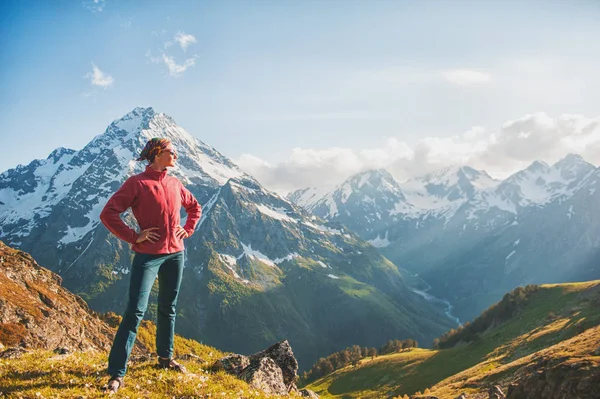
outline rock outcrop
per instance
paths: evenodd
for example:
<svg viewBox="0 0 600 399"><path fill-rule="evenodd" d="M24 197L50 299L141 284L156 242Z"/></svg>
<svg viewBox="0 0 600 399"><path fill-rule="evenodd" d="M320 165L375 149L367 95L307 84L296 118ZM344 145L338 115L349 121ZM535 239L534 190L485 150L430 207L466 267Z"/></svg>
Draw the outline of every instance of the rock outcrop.
<svg viewBox="0 0 600 399"><path fill-rule="evenodd" d="M295 392L305 397L314 398L320 397L310 390L304 389L300 390L296 387L298 363L287 340L278 343L262 351L249 356L234 354L218 360L213 364L213 370L217 371L222 370L239 378L247 382L252 386L269 394L283 395L287 395L291 392Z"/></svg>
<svg viewBox="0 0 600 399"><path fill-rule="evenodd" d="M570 398L587 399L595 399L600 398L600 361L597 357L584 359L566 358L556 364L549 360L542 360L531 366L525 375L509 387L506 399L524 399L533 398L556 399Z"/></svg>

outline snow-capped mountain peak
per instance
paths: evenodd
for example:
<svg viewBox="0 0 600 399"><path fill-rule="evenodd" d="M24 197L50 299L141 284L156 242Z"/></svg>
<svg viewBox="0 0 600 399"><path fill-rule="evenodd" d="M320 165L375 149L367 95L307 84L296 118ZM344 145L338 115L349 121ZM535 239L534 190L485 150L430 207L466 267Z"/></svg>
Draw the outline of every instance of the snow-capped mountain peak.
<svg viewBox="0 0 600 399"><path fill-rule="evenodd" d="M345 181L342 185L343 188L354 190L360 190L367 186L379 191L395 191L399 189L399 185L387 170L383 169L377 169L375 170L368 170L352 176Z"/></svg>
<svg viewBox="0 0 600 399"><path fill-rule="evenodd" d="M317 187L310 187L302 189L296 190L288 194L285 198L290 201L306 209L308 209L330 192L336 187L334 186L321 186Z"/></svg>
<svg viewBox="0 0 600 399"><path fill-rule="evenodd" d="M585 176L595 170L595 166L589 163L583 159L580 155L576 154L569 154L557 162L551 167L554 169L560 171L562 178L568 181L571 181L575 179L579 179Z"/></svg>
<svg viewBox="0 0 600 399"><path fill-rule="evenodd" d="M544 162L536 161L526 168L510 176L498 187L498 191L501 196L516 205L523 207L530 205L542 205L558 199L562 201L572 196L578 188L579 184L585 177L596 169L593 165L589 164L578 155L570 154L551 166Z"/></svg>
<svg viewBox="0 0 600 399"><path fill-rule="evenodd" d="M77 151L63 147L59 147L50 153L48 157L45 159L54 161L53 162L53 163L57 163L64 155L68 156L73 154Z"/></svg>
<svg viewBox="0 0 600 399"><path fill-rule="evenodd" d="M455 208L457 203L461 203L473 197L479 191L488 189L496 186L499 182L489 176L486 172L477 170L468 166L459 166L455 167L447 167L420 177L413 179L401 184L401 188L406 195L408 201L412 203L417 209L437 209L445 207L455 203L452 207Z"/></svg>

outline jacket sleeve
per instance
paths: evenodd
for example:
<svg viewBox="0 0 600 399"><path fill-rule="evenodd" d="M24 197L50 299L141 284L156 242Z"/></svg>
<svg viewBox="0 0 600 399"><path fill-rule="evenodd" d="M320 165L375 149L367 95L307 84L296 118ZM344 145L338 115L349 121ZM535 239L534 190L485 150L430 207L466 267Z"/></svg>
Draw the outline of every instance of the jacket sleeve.
<svg viewBox="0 0 600 399"><path fill-rule="evenodd" d="M181 183L181 194L182 204L188 216L185 224L184 229L190 237L194 232L198 222L200 219L202 214L202 210L200 205L196 199L189 190L187 190Z"/></svg>
<svg viewBox="0 0 600 399"><path fill-rule="evenodd" d="M133 203L137 195L137 185L134 179L128 178L125 182L113 195L109 200L103 209L100 215L100 219L107 229L117 237L133 245L138 237L138 233L126 225L120 218L120 214L126 211Z"/></svg>

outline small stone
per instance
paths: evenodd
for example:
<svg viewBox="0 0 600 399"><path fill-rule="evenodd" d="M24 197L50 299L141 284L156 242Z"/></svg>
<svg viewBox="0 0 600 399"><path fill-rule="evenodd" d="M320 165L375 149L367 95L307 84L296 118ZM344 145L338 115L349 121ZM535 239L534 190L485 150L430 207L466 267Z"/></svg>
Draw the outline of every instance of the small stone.
<svg viewBox="0 0 600 399"><path fill-rule="evenodd" d="M191 360L200 363L205 363L206 361L197 355L190 353L188 353L178 357L178 359L185 360Z"/></svg>
<svg viewBox="0 0 600 399"><path fill-rule="evenodd" d="M65 355L71 353L71 351L69 348L63 347L58 347L54 349L54 353L61 355Z"/></svg>
<svg viewBox="0 0 600 399"><path fill-rule="evenodd" d="M318 399L321 397L311 390L307 389L302 389L301 388L300 393L302 397L307 397L313 399Z"/></svg>
<svg viewBox="0 0 600 399"><path fill-rule="evenodd" d="M26 349L19 347L13 347L9 348L4 350L5 351L0 352L0 358L5 359L15 359L19 358L24 354L28 352Z"/></svg>
<svg viewBox="0 0 600 399"><path fill-rule="evenodd" d="M130 362L135 363L149 362L150 361L155 357L148 354L140 354L138 355L131 355L129 359Z"/></svg>

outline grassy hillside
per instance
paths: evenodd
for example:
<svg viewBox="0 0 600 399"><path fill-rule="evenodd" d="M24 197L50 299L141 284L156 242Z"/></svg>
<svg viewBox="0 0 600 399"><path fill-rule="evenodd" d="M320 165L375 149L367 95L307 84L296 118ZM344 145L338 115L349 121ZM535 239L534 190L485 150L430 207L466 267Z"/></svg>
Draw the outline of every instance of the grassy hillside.
<svg viewBox="0 0 600 399"><path fill-rule="evenodd" d="M600 280L591 282L540 286L509 319L496 324L492 323L485 331L477 335L472 342L461 342L451 348L436 350L414 349L370 359L363 359L357 367L346 367L310 384L308 388L313 390L324 398L375 398L401 396L427 390L430 394L442 397L454 397L462 392L478 392L493 383L506 386L524 372L526 366L535 358L544 357L557 358L574 357L600 363L600 357L594 355L594 350L600 346Z"/></svg>
<svg viewBox="0 0 600 399"><path fill-rule="evenodd" d="M41 350L32 350L16 359L0 359L0 396L20 398L95 398L106 397L104 389L108 379L106 372L107 353L98 351L92 352L77 352L65 355L58 355L51 351ZM132 362L125 378L125 385L115 397L144 398L163 398L167 397L188 398L275 398L254 389L244 382L223 372L213 373L208 370L209 366L224 354L216 349L176 336L175 343L176 356L193 354L206 361L192 360L181 360L191 373L183 375L169 371L157 369L155 357ZM154 347L155 325L145 321L141 327L138 336L142 344L151 349Z"/></svg>

